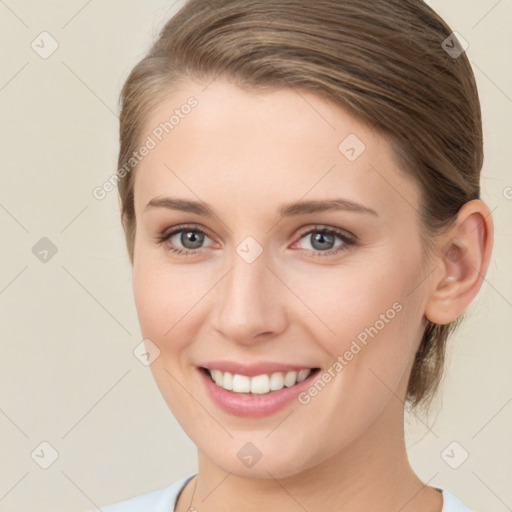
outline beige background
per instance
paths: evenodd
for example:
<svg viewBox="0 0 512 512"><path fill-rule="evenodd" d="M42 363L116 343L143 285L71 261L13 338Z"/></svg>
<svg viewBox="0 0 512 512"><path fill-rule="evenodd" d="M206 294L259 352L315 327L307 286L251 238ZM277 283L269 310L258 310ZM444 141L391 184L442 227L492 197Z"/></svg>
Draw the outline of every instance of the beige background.
<svg viewBox="0 0 512 512"><path fill-rule="evenodd" d="M1 66L0 70L1 152L0 220L2 256L0 271L0 320L3 356L0 360L0 511L83 511L166 485L196 471L195 448L170 413L147 368L134 357L133 350L141 341L131 289L131 275L118 215L116 190L101 201L94 198L91 191L115 172L118 145L117 102L120 87L134 64L141 58L161 26L181 3L166 1L20 1L0 1ZM482 181L484 198L493 212L496 228L496 244L487 280L471 309L472 315L453 339L441 397L427 427L415 416L409 418L407 442L412 465L425 482L447 488L476 510L499 512L512 510L512 433L511 320L512 316L511 235L512 200L511 145L512 117L512 2L508 0L438 0L429 2L469 44L468 52L480 89L485 131L485 161ZM43 263L31 250L42 237L48 237L58 250ZM51 50L51 40L37 37L46 30L60 46L45 60L30 45L35 39L39 52ZM39 466L51 461L52 448L40 444L47 441L59 456L46 470ZM449 466L461 462L464 449L470 457L456 469ZM455 440L458 444L443 452Z"/></svg>

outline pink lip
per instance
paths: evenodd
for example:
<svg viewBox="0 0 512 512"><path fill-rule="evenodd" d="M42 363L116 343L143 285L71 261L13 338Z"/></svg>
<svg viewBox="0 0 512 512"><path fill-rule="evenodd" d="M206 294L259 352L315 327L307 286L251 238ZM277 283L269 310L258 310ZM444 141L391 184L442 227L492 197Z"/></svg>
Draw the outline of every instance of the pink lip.
<svg viewBox="0 0 512 512"><path fill-rule="evenodd" d="M259 395L248 393L237 393L226 390L220 387L211 379L207 370L198 368L199 376L205 387L209 396L216 405L226 412L235 416L248 417L260 417L272 414L283 408L296 399L298 395L311 385L313 380L320 371L314 371L304 380L289 388L285 387L278 391L273 391L267 394Z"/></svg>
<svg viewBox="0 0 512 512"><path fill-rule="evenodd" d="M312 366L300 366L263 361L256 363L238 363L231 361L210 361L198 365L198 366L210 369L216 369L234 374L239 374L251 377L264 374L270 374L278 372L298 371L302 369L308 369L315 368Z"/></svg>

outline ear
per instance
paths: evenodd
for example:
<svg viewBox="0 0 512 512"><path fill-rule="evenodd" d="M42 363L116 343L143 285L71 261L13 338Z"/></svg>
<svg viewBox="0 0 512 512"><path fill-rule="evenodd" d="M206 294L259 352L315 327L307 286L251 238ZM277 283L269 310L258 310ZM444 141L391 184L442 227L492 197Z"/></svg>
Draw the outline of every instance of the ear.
<svg viewBox="0 0 512 512"><path fill-rule="evenodd" d="M482 200L472 200L465 204L459 211L456 221L451 229L441 237L437 246L435 260L440 271L434 273L433 288L426 305L425 316L433 323L443 325L454 321L467 307L477 294L482 284L489 264L493 242L493 223L490 210Z"/></svg>

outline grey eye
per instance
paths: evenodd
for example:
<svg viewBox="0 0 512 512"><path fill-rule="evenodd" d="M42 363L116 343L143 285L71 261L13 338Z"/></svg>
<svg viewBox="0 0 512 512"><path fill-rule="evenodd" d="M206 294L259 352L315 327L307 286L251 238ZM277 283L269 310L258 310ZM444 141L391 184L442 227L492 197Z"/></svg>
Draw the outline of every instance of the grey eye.
<svg viewBox="0 0 512 512"><path fill-rule="evenodd" d="M184 229L173 236L180 235L179 241L183 246L186 249L194 250L200 248L203 243L205 235L195 230L189 229Z"/></svg>
<svg viewBox="0 0 512 512"><path fill-rule="evenodd" d="M335 236L330 234L319 232L315 232L315 234L312 233L310 236L310 240L312 240L312 245L315 250L332 249L333 247Z"/></svg>

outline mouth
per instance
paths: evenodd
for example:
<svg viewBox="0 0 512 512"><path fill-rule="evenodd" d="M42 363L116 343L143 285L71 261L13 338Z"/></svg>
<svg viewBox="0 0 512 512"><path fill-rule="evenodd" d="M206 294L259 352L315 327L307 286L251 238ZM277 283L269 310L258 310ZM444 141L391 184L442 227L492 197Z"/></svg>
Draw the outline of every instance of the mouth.
<svg viewBox="0 0 512 512"><path fill-rule="evenodd" d="M320 368L305 368L284 372L276 372L251 376L214 369L199 367L199 370L205 374L216 386L230 392L242 395L266 395L274 393L286 388L292 388L307 379L312 378L320 371Z"/></svg>

